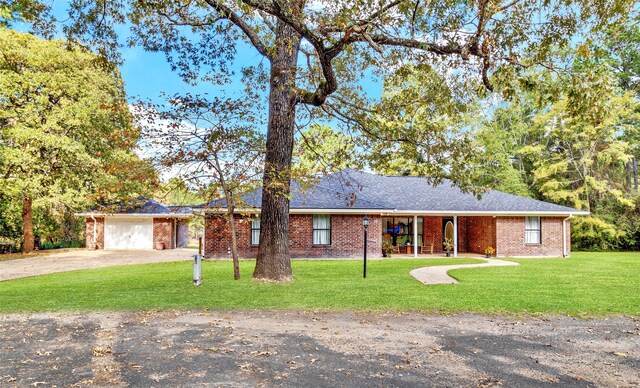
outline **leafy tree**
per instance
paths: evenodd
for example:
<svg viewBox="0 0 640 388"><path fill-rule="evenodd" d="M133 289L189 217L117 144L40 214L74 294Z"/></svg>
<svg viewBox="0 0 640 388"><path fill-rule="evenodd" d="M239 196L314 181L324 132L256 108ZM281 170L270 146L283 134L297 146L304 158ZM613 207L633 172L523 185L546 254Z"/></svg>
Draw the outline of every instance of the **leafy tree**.
<svg viewBox="0 0 640 388"><path fill-rule="evenodd" d="M147 144L156 151L155 162L163 167L180 170L181 178L188 186L201 193L205 200L225 208L232 241L231 247L234 266L234 279L238 280L240 276L235 213L237 209L243 209L243 200L246 194L256 188L264 150L264 139L262 134L255 129L257 123L251 109L252 105L246 101L227 99L208 99L203 96L173 96L168 106L148 105L145 109L137 111L138 121L142 123Z"/></svg>
<svg viewBox="0 0 640 388"><path fill-rule="evenodd" d="M619 89L615 75L603 60L585 47L567 56L569 73L555 75L537 70L521 80L518 96L509 101L507 106L499 107L480 133L480 143L489 152L496 151L498 162L495 169L486 170L502 178L506 173L514 182L526 184L530 193L537 198L590 211L592 216L575 218L572 238L577 249L608 249L620 246L623 239L632 234L634 228L629 220L637 205L637 190L628 183L626 165L633 155L633 143L628 140L637 136L640 103L631 92L624 92ZM521 186L508 184L507 191L516 193ZM512 175L516 170L521 178Z"/></svg>
<svg viewBox="0 0 640 388"><path fill-rule="evenodd" d="M347 168L362 168L362 159L356 147L356 142L341 132L337 131L326 125L313 124L306 130L301 132L299 139L294 145L293 156L295 171L294 175L300 178L333 172Z"/></svg>
<svg viewBox="0 0 640 388"><path fill-rule="evenodd" d="M408 62L431 64L442 75L458 72L467 74L470 79L480 79L488 89L492 88L491 75L496 70L518 64L522 53L528 53L534 62L545 62L551 46L568 44L577 32L589 33L620 19L634 3L628 0L523 1L423 2L416 0L345 0L333 2L230 0L178 1L96 1L75 0L71 2L69 23L64 27L67 34L91 43L107 56L117 50L116 26L127 18L131 23L133 32L129 44L140 44L151 51L164 51L172 65L188 80L195 81L201 69L208 70L207 79L220 82L231 73L230 62L241 42L254 48L259 55L258 64L245 70L245 75L253 74L268 80L269 114L263 182L261 241L254 274L255 278L284 281L292 279L288 241L288 214L291 168L296 113L299 106L308 107L311 115L332 102L336 107L350 102L363 88L358 83L371 70L380 75ZM39 14L44 16L35 20L34 29L46 30L49 25L44 2L33 0L17 0L26 15ZM503 71L502 77L511 73Z"/></svg>
<svg viewBox="0 0 640 388"><path fill-rule="evenodd" d="M444 77L429 65L404 65L385 79L383 95L372 111L361 115L358 120L362 123L362 131L368 134L366 141L370 149L369 160L372 167L379 172L389 175L409 175L422 176L435 183L439 183L444 178L450 178L464 188L477 192L481 190L470 180L474 172L476 150L473 143L471 127L476 106L474 89L478 84L452 76Z"/></svg>
<svg viewBox="0 0 640 388"><path fill-rule="evenodd" d="M22 216L23 252L34 250L33 209L51 209L63 204L74 208L87 201L117 199L120 194L135 192L153 182L154 173L150 166L140 161L130 150L136 143L138 132L131 124L131 117L124 97L123 86L119 74L112 69L103 68L95 55L60 41L46 41L27 34L0 28L0 162L0 199L20 202Z"/></svg>

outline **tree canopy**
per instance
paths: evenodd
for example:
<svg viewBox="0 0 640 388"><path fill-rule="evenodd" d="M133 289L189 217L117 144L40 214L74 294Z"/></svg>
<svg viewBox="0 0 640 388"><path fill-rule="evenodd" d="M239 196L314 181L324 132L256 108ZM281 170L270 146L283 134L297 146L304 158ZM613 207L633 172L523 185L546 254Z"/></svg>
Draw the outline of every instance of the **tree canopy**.
<svg viewBox="0 0 640 388"><path fill-rule="evenodd" d="M60 209L74 209L82 205L86 206L93 202L117 200L141 193L153 182L155 174L151 166L140 160L131 150L135 146L139 131L133 126L120 75L112 68L103 67L104 63L95 55L61 41L46 41L29 34L14 31L0 27L0 164L0 200L14 203L13 208L22 207L22 226L25 252L33 249L32 208L60 213Z"/></svg>

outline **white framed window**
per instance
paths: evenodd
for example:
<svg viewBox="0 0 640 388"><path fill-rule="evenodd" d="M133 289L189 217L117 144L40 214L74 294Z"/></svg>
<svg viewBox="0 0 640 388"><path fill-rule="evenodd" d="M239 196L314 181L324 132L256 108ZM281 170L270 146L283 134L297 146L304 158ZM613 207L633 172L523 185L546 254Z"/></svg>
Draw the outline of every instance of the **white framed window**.
<svg viewBox="0 0 640 388"><path fill-rule="evenodd" d="M251 219L251 244L253 245L257 245L259 244L260 234L260 218L261 217L257 216Z"/></svg>
<svg viewBox="0 0 640 388"><path fill-rule="evenodd" d="M325 214L313 214L313 245L331 245L331 215Z"/></svg>
<svg viewBox="0 0 640 388"><path fill-rule="evenodd" d="M525 244L541 244L541 221L539 216L531 216L529 217L525 217Z"/></svg>

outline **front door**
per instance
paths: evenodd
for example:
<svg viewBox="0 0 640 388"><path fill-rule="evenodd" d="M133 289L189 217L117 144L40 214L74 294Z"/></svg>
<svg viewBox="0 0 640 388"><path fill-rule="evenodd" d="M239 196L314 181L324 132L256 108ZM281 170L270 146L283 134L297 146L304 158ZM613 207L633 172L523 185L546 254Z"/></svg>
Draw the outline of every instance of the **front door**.
<svg viewBox="0 0 640 388"><path fill-rule="evenodd" d="M444 242L446 239L450 239L452 242L454 239L454 225L453 218L447 218L443 217L442 222L442 228L443 242L442 240L443 251L447 251L446 250Z"/></svg>

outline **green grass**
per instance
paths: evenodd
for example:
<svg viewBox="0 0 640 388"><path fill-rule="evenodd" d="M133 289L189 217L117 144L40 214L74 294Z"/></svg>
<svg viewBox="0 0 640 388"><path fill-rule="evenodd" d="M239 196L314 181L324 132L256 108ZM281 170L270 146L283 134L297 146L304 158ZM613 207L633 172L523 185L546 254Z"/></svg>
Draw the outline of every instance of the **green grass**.
<svg viewBox="0 0 640 388"><path fill-rule="evenodd" d="M362 279L362 261L293 261L295 281L287 284L268 284L251 281L253 261L241 262L242 280L232 281L232 262L203 262L204 284L200 287L191 286L192 264L188 262L153 264L78 271L0 282L0 312L166 309L285 309L382 310L454 313L463 311L489 313L546 313L585 316L616 314L640 316L640 253L574 253L572 259L519 259L520 266L455 270L450 273L462 282L455 285L423 286L409 275L410 270L421 266L477 262L472 259L383 260L369 262L367 279Z"/></svg>

